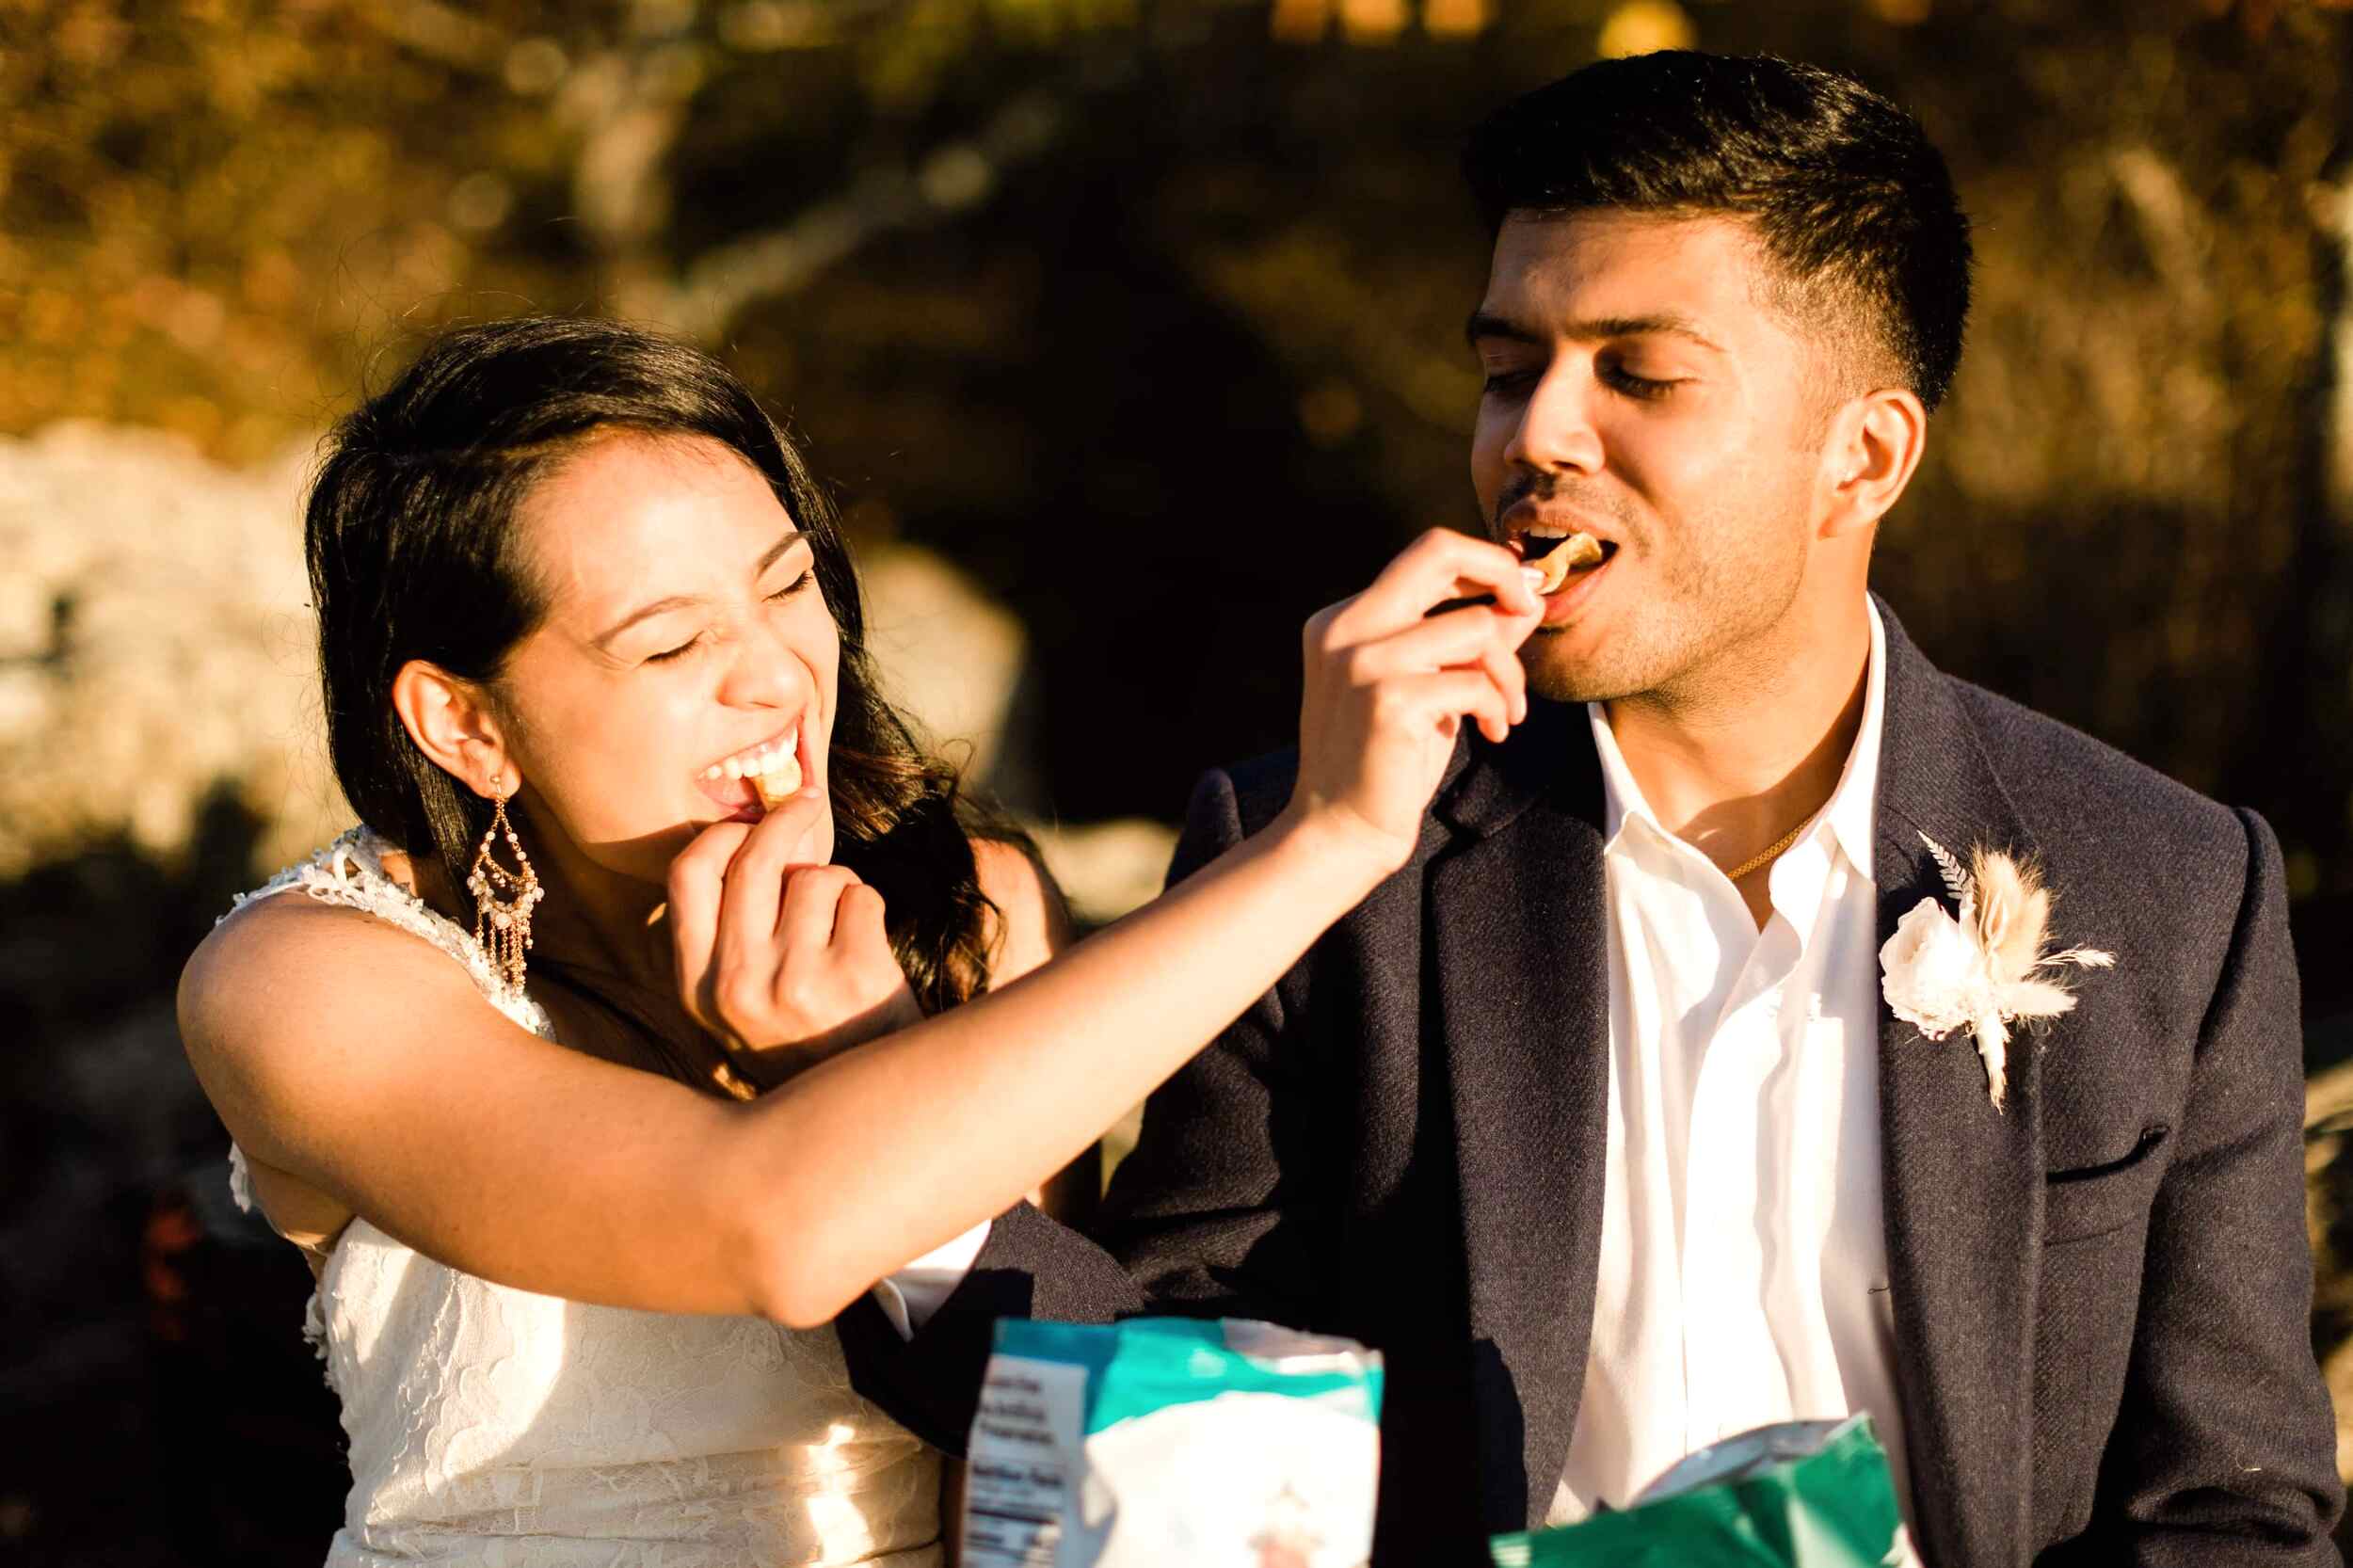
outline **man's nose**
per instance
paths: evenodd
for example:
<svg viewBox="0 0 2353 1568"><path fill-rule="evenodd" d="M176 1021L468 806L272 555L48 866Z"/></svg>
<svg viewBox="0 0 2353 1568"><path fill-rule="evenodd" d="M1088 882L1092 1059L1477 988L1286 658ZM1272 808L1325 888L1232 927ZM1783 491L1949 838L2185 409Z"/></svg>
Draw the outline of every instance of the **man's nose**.
<svg viewBox="0 0 2353 1568"><path fill-rule="evenodd" d="M1591 376L1573 373L1566 364L1556 364L1539 380L1522 408L1504 456L1513 466L1545 472L1565 472L1590 475L1599 472L1603 462L1603 446L1590 398Z"/></svg>

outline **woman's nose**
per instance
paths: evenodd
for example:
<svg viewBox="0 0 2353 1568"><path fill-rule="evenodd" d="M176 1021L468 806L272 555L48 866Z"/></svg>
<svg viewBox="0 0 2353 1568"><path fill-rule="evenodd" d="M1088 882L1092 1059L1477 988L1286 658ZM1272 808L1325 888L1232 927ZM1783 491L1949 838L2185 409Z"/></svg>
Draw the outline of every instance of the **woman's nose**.
<svg viewBox="0 0 2353 1568"><path fill-rule="evenodd" d="M789 640L772 628L756 624L733 644L731 663L720 696L729 705L788 709L799 706L807 699L808 681L804 664Z"/></svg>

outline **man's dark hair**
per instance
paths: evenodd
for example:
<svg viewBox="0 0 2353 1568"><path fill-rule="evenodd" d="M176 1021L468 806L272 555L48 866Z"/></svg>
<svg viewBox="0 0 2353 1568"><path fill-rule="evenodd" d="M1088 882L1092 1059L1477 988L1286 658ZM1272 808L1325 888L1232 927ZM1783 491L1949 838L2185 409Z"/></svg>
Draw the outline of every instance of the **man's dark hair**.
<svg viewBox="0 0 2353 1568"><path fill-rule="evenodd" d="M1944 159L1911 115L1854 80L1829 71L1765 56L1733 57L1676 51L1597 63L1506 104L1471 133L1462 168L1492 232L1513 212L1555 217L1588 209L1614 208L1669 216L1721 214L1749 219L1801 307L1851 319L1850 328L1881 345L1916 395L1932 411L1943 399L1958 366L1969 300L1971 250L1967 226Z"/></svg>

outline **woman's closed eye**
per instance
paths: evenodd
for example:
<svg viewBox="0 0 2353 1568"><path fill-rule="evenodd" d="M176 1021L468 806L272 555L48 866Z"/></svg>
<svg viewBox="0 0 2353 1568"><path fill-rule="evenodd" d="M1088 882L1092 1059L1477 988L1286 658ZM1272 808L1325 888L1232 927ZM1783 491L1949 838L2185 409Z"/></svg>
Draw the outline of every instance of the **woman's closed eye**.
<svg viewBox="0 0 2353 1568"><path fill-rule="evenodd" d="M708 632L697 632L695 636L673 648L647 655L644 664L665 664L680 661L695 651L708 640ZM779 603L790 600L814 583L814 572L812 568L805 571L783 586L766 595L765 599L768 603Z"/></svg>

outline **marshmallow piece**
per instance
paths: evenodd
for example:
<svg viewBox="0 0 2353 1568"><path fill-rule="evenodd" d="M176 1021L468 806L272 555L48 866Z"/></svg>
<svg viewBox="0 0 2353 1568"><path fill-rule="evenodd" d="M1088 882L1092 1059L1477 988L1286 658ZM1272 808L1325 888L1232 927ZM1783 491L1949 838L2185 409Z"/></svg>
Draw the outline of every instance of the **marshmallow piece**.
<svg viewBox="0 0 2353 1568"><path fill-rule="evenodd" d="M786 752L767 766L749 775L765 810L774 810L801 788L804 776L795 756Z"/></svg>

